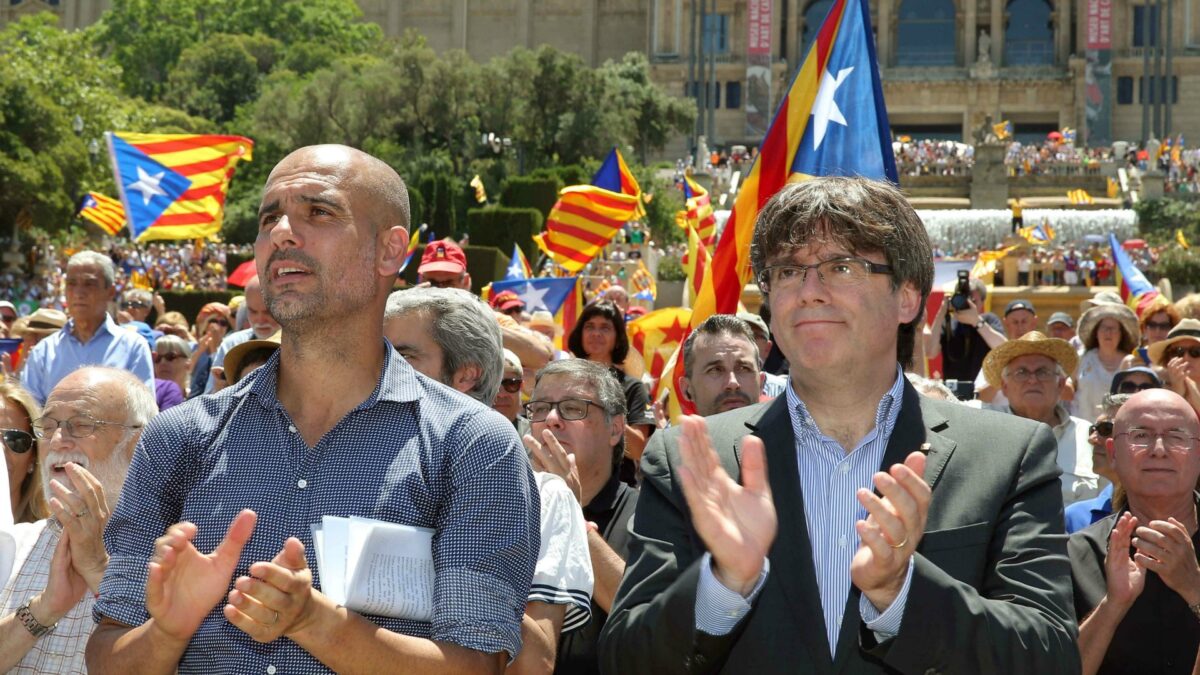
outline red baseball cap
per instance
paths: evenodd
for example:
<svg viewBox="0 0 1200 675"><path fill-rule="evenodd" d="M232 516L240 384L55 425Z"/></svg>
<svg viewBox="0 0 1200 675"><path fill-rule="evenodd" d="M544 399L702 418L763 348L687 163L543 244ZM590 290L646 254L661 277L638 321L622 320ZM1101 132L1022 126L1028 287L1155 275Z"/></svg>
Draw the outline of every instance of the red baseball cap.
<svg viewBox="0 0 1200 675"><path fill-rule="evenodd" d="M518 308L522 308L526 305L514 291L503 291L492 297L490 303L493 309L502 312L506 312L511 309Z"/></svg>
<svg viewBox="0 0 1200 675"><path fill-rule="evenodd" d="M461 274L466 271L466 257L461 247L451 239L443 239L426 245L420 265L418 269L418 274L425 274L429 272L448 272Z"/></svg>

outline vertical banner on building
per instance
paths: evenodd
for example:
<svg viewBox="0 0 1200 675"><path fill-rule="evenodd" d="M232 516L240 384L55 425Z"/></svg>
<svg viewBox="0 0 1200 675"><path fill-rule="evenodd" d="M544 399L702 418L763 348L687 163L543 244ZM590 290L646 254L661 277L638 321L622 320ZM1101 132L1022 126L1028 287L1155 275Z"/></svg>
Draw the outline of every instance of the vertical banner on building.
<svg viewBox="0 0 1200 675"><path fill-rule="evenodd" d="M747 5L748 25L746 94L745 99L747 125L745 134L752 139L760 139L765 136L772 115L771 104L771 62L772 0L748 0Z"/></svg>
<svg viewBox="0 0 1200 675"><path fill-rule="evenodd" d="M1086 0L1086 19L1085 111L1085 138L1087 147L1099 147L1112 145L1112 107L1113 103L1112 80L1112 0Z"/></svg>

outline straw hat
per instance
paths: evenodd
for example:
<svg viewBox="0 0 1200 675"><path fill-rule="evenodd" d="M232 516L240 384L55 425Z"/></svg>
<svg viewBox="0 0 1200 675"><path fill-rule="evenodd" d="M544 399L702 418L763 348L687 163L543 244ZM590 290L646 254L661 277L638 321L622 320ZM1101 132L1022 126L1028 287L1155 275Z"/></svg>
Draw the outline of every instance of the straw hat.
<svg viewBox="0 0 1200 675"><path fill-rule="evenodd" d="M1147 349L1152 363L1163 365L1163 356L1168 348L1173 344L1185 340L1193 340L1200 341L1200 320L1189 318L1185 318L1172 328L1165 340L1151 344Z"/></svg>
<svg viewBox="0 0 1200 675"><path fill-rule="evenodd" d="M225 356L223 364L226 380L230 386L234 384L245 374L239 372L243 361L250 353L258 349L269 349L273 351L279 348L281 341L281 331L277 331L267 339L252 339L237 345L230 349Z"/></svg>
<svg viewBox="0 0 1200 675"><path fill-rule="evenodd" d="M67 321L67 316L63 311L47 308L40 308L32 314L19 320L14 324L12 332L14 337L23 337L28 334L46 337L62 329Z"/></svg>
<svg viewBox="0 0 1200 675"><path fill-rule="evenodd" d="M1081 342L1088 349L1096 348L1095 332L1101 321L1106 318L1115 319L1119 324L1124 334L1122 340L1121 351L1130 352L1140 343L1140 331L1136 314L1127 305L1106 303L1097 305L1086 311L1080 318L1077 334Z"/></svg>
<svg viewBox="0 0 1200 675"><path fill-rule="evenodd" d="M1048 337L1037 331L1031 331L1018 339L1010 340L991 350L985 359L982 366L986 379L991 387L1001 387L1003 369L1013 360L1019 357L1032 354L1046 356L1057 362L1068 374L1074 372L1078 362L1078 355L1069 342L1060 339Z"/></svg>

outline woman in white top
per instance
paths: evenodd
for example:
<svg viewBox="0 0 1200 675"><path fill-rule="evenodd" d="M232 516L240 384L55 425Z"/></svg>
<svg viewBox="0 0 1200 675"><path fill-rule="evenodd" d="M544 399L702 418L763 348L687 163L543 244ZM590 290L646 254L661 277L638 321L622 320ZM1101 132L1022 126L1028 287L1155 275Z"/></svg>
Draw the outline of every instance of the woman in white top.
<svg viewBox="0 0 1200 675"><path fill-rule="evenodd" d="M1133 310L1122 304L1101 304L1090 309L1080 317L1078 335L1085 349L1074 376L1076 391L1073 403L1073 414L1090 422L1094 421L1100 412L1098 408L1105 394L1109 393L1113 377L1121 368L1122 361L1140 344L1140 334L1137 318Z"/></svg>

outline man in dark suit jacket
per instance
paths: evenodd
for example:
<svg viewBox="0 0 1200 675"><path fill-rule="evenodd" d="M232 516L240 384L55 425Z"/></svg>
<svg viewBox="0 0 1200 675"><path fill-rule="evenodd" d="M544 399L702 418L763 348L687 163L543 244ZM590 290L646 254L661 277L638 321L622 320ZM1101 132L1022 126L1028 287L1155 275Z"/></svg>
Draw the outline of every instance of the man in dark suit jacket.
<svg viewBox="0 0 1200 675"><path fill-rule="evenodd" d="M758 220L750 255L772 317L772 333L792 366L788 392L773 401L701 420L692 418L652 439L643 461L644 484L635 519L631 558L601 640L602 670L609 673L983 673L1069 673L1079 669L1054 438L1046 426L919 397L896 367L911 360L912 341L932 280L931 254L923 226L896 188L862 179L824 178L787 186L766 205Z"/></svg>

